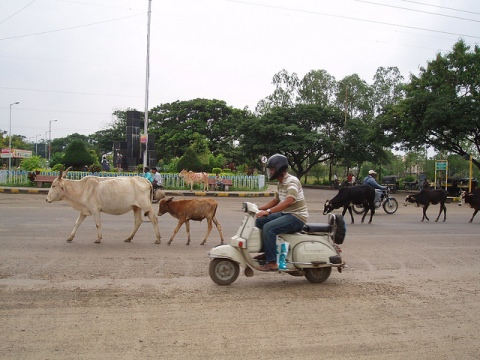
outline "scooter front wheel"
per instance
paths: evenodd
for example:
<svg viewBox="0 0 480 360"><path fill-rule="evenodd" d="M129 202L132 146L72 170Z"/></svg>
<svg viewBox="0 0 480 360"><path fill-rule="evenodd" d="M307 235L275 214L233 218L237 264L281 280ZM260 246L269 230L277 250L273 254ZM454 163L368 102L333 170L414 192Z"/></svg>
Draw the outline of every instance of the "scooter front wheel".
<svg viewBox="0 0 480 360"><path fill-rule="evenodd" d="M331 273L332 268L330 267L323 267L319 268L308 268L304 269L305 273L305 278L312 283L321 283L327 280L329 277Z"/></svg>
<svg viewBox="0 0 480 360"><path fill-rule="evenodd" d="M239 274L239 264L229 259L221 258L215 258L210 262L209 269L209 274L212 280L219 285L229 285L234 282L237 278Z"/></svg>

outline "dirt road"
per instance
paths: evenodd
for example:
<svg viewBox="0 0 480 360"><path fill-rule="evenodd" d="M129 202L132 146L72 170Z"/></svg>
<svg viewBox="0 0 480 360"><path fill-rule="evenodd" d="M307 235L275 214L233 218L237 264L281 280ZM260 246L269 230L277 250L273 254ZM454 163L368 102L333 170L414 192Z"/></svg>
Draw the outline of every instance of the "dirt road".
<svg viewBox="0 0 480 360"><path fill-rule="evenodd" d="M256 273L251 279L241 275L234 284L224 287L214 284L208 276L208 249L220 242L215 228L205 247L199 245L206 230L206 223L191 223L192 243L187 248L185 228L181 229L171 246L166 244L177 222L169 214L159 218L162 244L156 246L151 224L144 223L131 244L123 242L133 226L132 214L117 216L102 215L103 244L94 244L96 230L91 216L81 225L73 242L65 243L78 214L65 203L45 204L45 195L0 194L0 359L248 359L480 359L480 217L468 225L473 210L453 204L447 204L447 222L434 223L439 206L429 208L431 223L421 223L421 209L403 205L394 216L379 210L371 225L356 223L352 226L347 215L347 239L342 247L348 268L341 274L334 271L328 281L322 284L311 284L305 278L273 273ZM228 241L242 219L241 198L219 198L219 218ZM311 221L322 222L323 202L335 192L306 189ZM268 199L252 199L261 204Z"/></svg>

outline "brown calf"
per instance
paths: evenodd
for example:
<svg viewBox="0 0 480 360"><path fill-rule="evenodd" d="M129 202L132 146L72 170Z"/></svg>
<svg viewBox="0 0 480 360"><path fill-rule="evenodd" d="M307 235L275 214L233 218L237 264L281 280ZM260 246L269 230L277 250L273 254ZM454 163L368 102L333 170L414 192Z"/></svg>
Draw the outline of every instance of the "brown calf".
<svg viewBox="0 0 480 360"><path fill-rule="evenodd" d="M168 212L174 217L178 219L178 223L168 243L170 245L183 223L186 223L186 229L188 237L187 246L190 242L190 233L189 220L198 221L202 221L203 219L207 219L208 229L204 239L201 245L204 245L212 229L212 222L215 224L220 235L222 245L224 240L220 224L215 216L218 203L212 199L184 199L174 200L172 196L169 198L160 200L158 215L160 216Z"/></svg>

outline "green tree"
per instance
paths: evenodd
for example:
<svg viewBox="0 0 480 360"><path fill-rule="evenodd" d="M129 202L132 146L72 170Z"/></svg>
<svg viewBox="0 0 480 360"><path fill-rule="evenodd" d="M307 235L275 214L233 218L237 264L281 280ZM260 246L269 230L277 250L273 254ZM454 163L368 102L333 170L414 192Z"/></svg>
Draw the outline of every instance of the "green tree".
<svg viewBox="0 0 480 360"><path fill-rule="evenodd" d="M371 123L374 117L373 90L369 85L356 74L347 76L337 83L338 87L336 99L338 108L343 110L345 115L346 113L348 118L357 118L361 119L366 123Z"/></svg>
<svg viewBox="0 0 480 360"><path fill-rule="evenodd" d="M112 151L114 142L125 141L126 139L126 115L127 111L132 111L136 109L129 108L125 110L116 110L113 114L112 120L105 129L98 131L93 134L89 136L91 144L95 145L99 154L107 153Z"/></svg>
<svg viewBox="0 0 480 360"><path fill-rule="evenodd" d="M343 112L343 128L341 132L341 139L343 146L339 147L339 151L336 156L343 164L349 173L351 166L356 167L360 172L363 162L368 161L375 163L387 162L388 157L385 149L390 143L377 123L375 116L373 97L375 93L374 87L369 85L356 74L352 74L344 78L337 83L336 107Z"/></svg>
<svg viewBox="0 0 480 360"><path fill-rule="evenodd" d="M51 154L51 157L49 165L52 169L58 165L62 165L63 167L63 163L64 153L60 152L56 152L56 153Z"/></svg>
<svg viewBox="0 0 480 360"><path fill-rule="evenodd" d="M45 167L45 159L42 158L38 156L33 156L31 157L22 159L20 166L21 169L27 171L32 171L36 169L40 169Z"/></svg>
<svg viewBox="0 0 480 360"><path fill-rule="evenodd" d="M247 110L240 110L227 106L225 102L218 100L195 99L187 101L179 101L167 104L163 104L151 110L150 117L149 133L155 135L157 152L161 155L164 161L168 162L173 158L182 156L188 147L193 144L197 133L208 140L208 148L214 155L223 154L229 162L235 157L235 141L237 137L236 129L238 124L249 114Z"/></svg>
<svg viewBox="0 0 480 360"><path fill-rule="evenodd" d="M262 154L272 155L276 153L284 154L289 160L290 166L299 178L305 174L316 164L330 160L340 143L337 136L339 127L342 123L342 114L331 108L325 108L321 106L298 104L291 108L275 107L260 118L252 118L241 124L240 130L243 135L240 140L241 149L251 158L260 159Z"/></svg>
<svg viewBox="0 0 480 360"><path fill-rule="evenodd" d="M372 86L373 90L373 101L375 108L375 114L379 114L386 108L397 103L404 98L404 79L397 67L387 67L389 68L379 67L376 72L373 78L374 82Z"/></svg>
<svg viewBox="0 0 480 360"><path fill-rule="evenodd" d="M276 107L291 107L295 105L299 97L299 89L300 81L296 73L289 74L284 68L273 76L272 83L275 87L273 93L257 104L256 111L260 114L265 114L273 108Z"/></svg>
<svg viewBox="0 0 480 360"><path fill-rule="evenodd" d="M69 144L74 141L79 141L83 142L86 146L90 148L94 146L90 143L90 137L85 135L77 134L79 133L76 133L69 135L66 137L60 138L56 138L51 141L51 154L56 153L63 153ZM47 151L47 155L48 157L48 153Z"/></svg>
<svg viewBox="0 0 480 360"><path fill-rule="evenodd" d="M375 88L369 85L356 74L352 74L337 82L334 77L324 70L313 70L309 72L300 80L295 73L289 74L285 69L274 75L272 82L275 86L274 93L259 102L256 109L260 115L264 116L270 112L274 113L276 108L294 108L301 104L308 105L315 105L334 113L341 122L330 122L322 131L328 134L330 142L325 146L331 148L328 157L331 166L338 163L343 163L348 170L353 163L359 168L363 161L370 160L377 162L385 161L387 157L383 147L390 144L382 131L377 125L375 119L375 108L373 99L376 92ZM387 100L390 93L398 94L390 88L398 83L398 73L392 68L378 70L376 78L378 97ZM254 130L265 125L262 119ZM313 166L317 160L314 158L307 161ZM260 144L246 150L254 150L262 145ZM302 168L312 167L303 163ZM255 123L254 119L246 123Z"/></svg>
<svg viewBox="0 0 480 360"><path fill-rule="evenodd" d="M439 150L448 151L466 157L473 150L477 157L480 151L480 47L476 45L472 50L460 39L453 47L452 51L444 55L438 53L435 59L429 62L426 68L422 67L419 76L412 75L410 82L405 86L406 98L394 106L387 108L381 122L385 130L389 131L394 140L401 143L405 149L413 148L420 149L426 144ZM480 162L474 158L473 163L480 169Z"/></svg>
<svg viewBox="0 0 480 360"><path fill-rule="evenodd" d="M66 147L65 154L63 158L63 163L67 168L71 166L75 170L83 170L84 167L93 164L95 160L93 159L86 146L85 143L80 140L74 140Z"/></svg>
<svg viewBox="0 0 480 360"><path fill-rule="evenodd" d="M335 103L336 87L336 82L334 77L324 70L310 70L299 83L298 92L298 102L305 104L314 104L324 106L324 107L331 106Z"/></svg>
<svg viewBox="0 0 480 360"><path fill-rule="evenodd" d="M21 135L12 134L11 143L12 148L19 149L28 150L32 150L32 144L27 142L25 136ZM2 133L2 138L0 138L1 142L2 148L8 148L9 144L9 138L7 134L3 135Z"/></svg>
<svg viewBox="0 0 480 360"><path fill-rule="evenodd" d="M187 170L196 172L205 171L204 166L197 156L195 151L193 147L189 147L185 152L185 153L180 159L178 162L177 167L177 171L180 171L179 172L184 169Z"/></svg>

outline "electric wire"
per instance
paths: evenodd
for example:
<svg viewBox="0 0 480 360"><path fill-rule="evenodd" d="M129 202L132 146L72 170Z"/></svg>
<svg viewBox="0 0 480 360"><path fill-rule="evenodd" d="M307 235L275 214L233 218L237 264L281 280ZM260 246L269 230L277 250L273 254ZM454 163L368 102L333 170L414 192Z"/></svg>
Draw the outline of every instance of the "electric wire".
<svg viewBox="0 0 480 360"><path fill-rule="evenodd" d="M451 18L468 21L475 22L480 22L480 20L471 19L457 16L442 14L437 13L429 11L414 9L403 7L388 4L384 4L376 2L364 0L353 0L358 2L365 3L373 5L386 7L404 10L420 13L423 13L436 16Z"/></svg>
<svg viewBox="0 0 480 360"><path fill-rule="evenodd" d="M282 6L256 3L248 1L240 0L225 0L227 1L242 4L253 6L257 6L277 9L309 14L315 15L319 15L336 18L360 22L364 22L368 23L408 29L450 35L465 37L470 38L480 39L480 36L459 33L440 30L436 30L414 26L391 23L385 21L371 20L362 18L358 18L349 16L341 15L334 14L311 10L305 10Z"/></svg>
<svg viewBox="0 0 480 360"><path fill-rule="evenodd" d="M472 11L447 7L439 5L429 4L417 1L409 0L399 0L405 2L417 4L429 7L433 7L438 8L455 11L460 12L468 13L478 15L480 15L480 13Z"/></svg>
<svg viewBox="0 0 480 360"><path fill-rule="evenodd" d="M19 13L34 3L37 0L33 0L28 4L26 5L22 8L18 10L6 18L2 20L0 20L0 25L2 24Z"/></svg>
<svg viewBox="0 0 480 360"><path fill-rule="evenodd" d="M29 34L18 35L1 38L0 37L0 41L7 40L22 38L35 36L42 35L59 32L78 29L81 28L89 27L101 24L118 21L134 17L137 17L141 15L139 14L135 14L137 15L131 15L123 17L116 18L102 21L86 24L63 28L46 31Z"/></svg>

